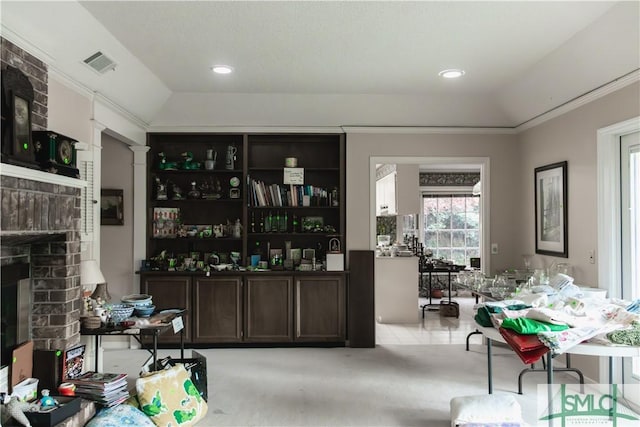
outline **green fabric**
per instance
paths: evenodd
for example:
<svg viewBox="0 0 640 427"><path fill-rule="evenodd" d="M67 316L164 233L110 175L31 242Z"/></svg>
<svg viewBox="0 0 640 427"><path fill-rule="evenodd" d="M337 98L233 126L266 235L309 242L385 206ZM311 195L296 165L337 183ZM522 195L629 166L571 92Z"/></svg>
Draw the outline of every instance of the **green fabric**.
<svg viewBox="0 0 640 427"><path fill-rule="evenodd" d="M503 308L498 306L489 305L485 305L479 307L476 314L474 318L476 322L480 325L484 327L492 327L491 314L498 314L502 312ZM524 304L516 304L507 306L505 308L511 310L520 310L532 307Z"/></svg>
<svg viewBox="0 0 640 427"><path fill-rule="evenodd" d="M502 327L513 330L519 334L528 335L536 334L540 332L559 331L565 330L570 327L566 325L557 325L523 317L513 319L511 318L504 319L501 325Z"/></svg>
<svg viewBox="0 0 640 427"><path fill-rule="evenodd" d="M474 318L477 324L478 324L484 327L489 327L493 326L491 319L491 316L489 311L486 306L482 306L480 307L479 307L476 314Z"/></svg>
<svg viewBox="0 0 640 427"><path fill-rule="evenodd" d="M640 346L640 323L635 322L632 324L633 328L631 329L626 329L614 331L606 335L613 343L618 344L622 344L632 346Z"/></svg>

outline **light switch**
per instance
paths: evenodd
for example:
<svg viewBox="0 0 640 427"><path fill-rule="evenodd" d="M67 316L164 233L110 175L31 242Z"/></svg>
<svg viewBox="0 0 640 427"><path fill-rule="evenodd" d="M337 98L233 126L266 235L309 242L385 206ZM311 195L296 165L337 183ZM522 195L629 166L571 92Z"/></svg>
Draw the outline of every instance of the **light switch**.
<svg viewBox="0 0 640 427"><path fill-rule="evenodd" d="M496 243L492 243L491 246L491 254L498 254L499 252L498 248L498 244Z"/></svg>

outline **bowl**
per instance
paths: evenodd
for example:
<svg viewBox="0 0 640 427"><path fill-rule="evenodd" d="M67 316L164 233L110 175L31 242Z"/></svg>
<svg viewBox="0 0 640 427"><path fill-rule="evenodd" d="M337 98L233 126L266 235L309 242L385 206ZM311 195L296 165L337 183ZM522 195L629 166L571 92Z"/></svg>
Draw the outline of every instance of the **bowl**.
<svg viewBox="0 0 640 427"><path fill-rule="evenodd" d="M123 296L121 299L122 303L131 305L135 307L151 305L152 303L152 296L145 294L130 294L132 295Z"/></svg>
<svg viewBox="0 0 640 427"><path fill-rule="evenodd" d="M132 316L134 310L134 306L130 304L112 304L105 307L109 313L113 322L117 324Z"/></svg>
<svg viewBox="0 0 640 427"><path fill-rule="evenodd" d="M134 308L134 312L137 317L149 317L155 310L155 306L153 305L147 305L145 306L139 306Z"/></svg>

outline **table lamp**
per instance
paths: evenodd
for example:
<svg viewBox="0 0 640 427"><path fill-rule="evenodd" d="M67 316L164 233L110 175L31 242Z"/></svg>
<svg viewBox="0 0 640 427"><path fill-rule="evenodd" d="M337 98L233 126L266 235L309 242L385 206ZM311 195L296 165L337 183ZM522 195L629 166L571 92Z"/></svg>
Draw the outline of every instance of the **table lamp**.
<svg viewBox="0 0 640 427"><path fill-rule="evenodd" d="M101 299L102 301L106 301L110 300L110 296L108 292L106 281L96 261L94 260L82 260L80 266L81 286L90 285L95 285L95 289L89 298L96 300Z"/></svg>

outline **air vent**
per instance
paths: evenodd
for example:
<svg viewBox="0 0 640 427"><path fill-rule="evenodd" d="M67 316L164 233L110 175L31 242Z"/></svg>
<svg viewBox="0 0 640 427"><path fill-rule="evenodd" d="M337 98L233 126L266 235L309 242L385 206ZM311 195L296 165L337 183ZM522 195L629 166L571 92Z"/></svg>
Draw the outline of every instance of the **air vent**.
<svg viewBox="0 0 640 427"><path fill-rule="evenodd" d="M114 70L117 64L103 53L99 51L84 60L85 65L86 64L99 74L103 74L110 70Z"/></svg>

